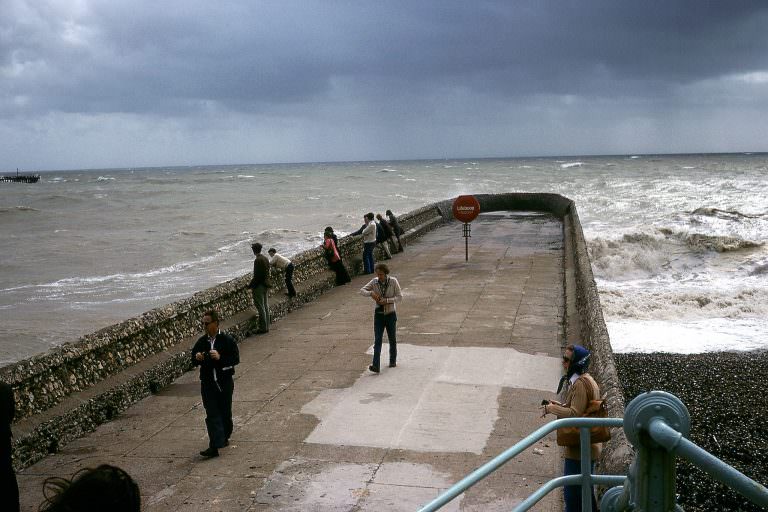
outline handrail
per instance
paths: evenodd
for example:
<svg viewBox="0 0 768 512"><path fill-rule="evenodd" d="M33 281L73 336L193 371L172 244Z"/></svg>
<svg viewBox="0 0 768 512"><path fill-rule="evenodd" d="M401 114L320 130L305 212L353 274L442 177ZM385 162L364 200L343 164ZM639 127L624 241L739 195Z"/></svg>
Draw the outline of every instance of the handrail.
<svg viewBox="0 0 768 512"><path fill-rule="evenodd" d="M561 427L580 427L581 474L553 478L514 508L514 512L526 511L550 492L558 487L576 485L582 485L582 510L591 510L591 486L596 485L623 485L610 488L603 496L600 506L602 512L665 510L683 511L676 501L676 457L684 458L759 506L768 509L768 489L688 440L690 418L687 408L677 397L662 391L651 391L638 396L627 405L623 418L570 418L553 421L541 427L490 461L481 466L422 508L418 512L434 512L446 504L551 432ZM623 426L627 438L637 451L627 475L591 475L590 459L589 426Z"/></svg>
<svg viewBox="0 0 768 512"><path fill-rule="evenodd" d="M768 489L706 451L687 439L690 427L690 416L686 407L677 397L662 391L650 391L634 398L626 407L624 417L624 428L626 436L636 449L636 455L630 467L626 482L623 486L609 489L604 495L601 502L601 511L616 512L627 510L682 510L676 502L676 457L682 457L759 506L768 509Z"/></svg>
<svg viewBox="0 0 768 512"><path fill-rule="evenodd" d="M719 459L689 440L684 438L680 433L668 425L663 419L658 418L651 421L648 429L650 436L667 450L673 452L692 463L715 479L735 490L754 503L768 510L768 489Z"/></svg>
<svg viewBox="0 0 768 512"><path fill-rule="evenodd" d="M477 469L455 484L432 501L420 509L419 512L434 512L474 485L507 462L558 428L569 427L581 427L581 435L589 435L588 427L597 426L619 427L623 425L623 418L567 418L549 422L533 432L505 451ZM554 486L529 503L525 508L520 508L540 493L538 491L513 510L526 510L553 489L562 485L571 485L588 480L592 482L616 485L624 481L626 476L588 475L571 475L567 477L561 477L551 481L546 486L558 481ZM589 450L588 444L582 449ZM587 453L587 461L591 457ZM591 492L589 496L591 501Z"/></svg>

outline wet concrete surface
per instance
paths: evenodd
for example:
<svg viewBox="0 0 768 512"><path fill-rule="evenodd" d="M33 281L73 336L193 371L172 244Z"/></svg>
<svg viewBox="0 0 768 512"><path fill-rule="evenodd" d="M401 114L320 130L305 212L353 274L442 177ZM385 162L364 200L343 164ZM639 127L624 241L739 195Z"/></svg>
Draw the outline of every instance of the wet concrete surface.
<svg viewBox="0 0 768 512"><path fill-rule="evenodd" d="M559 378L564 308L562 223L553 217L534 215L481 215L473 224L467 263L461 224L449 224L429 233L387 262L403 288L404 301L398 305L398 365L375 374L368 371L372 350L373 301L357 293L371 276L360 276L274 323L269 333L242 341L233 404L235 428L229 447L220 450L221 456L206 461L197 453L208 446L197 373L190 371L160 393L139 402L122 415L18 474L23 510L36 510L43 499L42 482L49 476L71 477L76 471L103 463L118 465L134 477L141 488L143 510L280 511L348 511L417 510L473 470L499 454L544 423L537 408L542 398L552 398ZM547 481L561 474L560 455L552 434L447 505L443 510L482 511L509 510ZM534 510L561 510L559 491L541 501ZM386 337L381 360L388 361Z"/></svg>

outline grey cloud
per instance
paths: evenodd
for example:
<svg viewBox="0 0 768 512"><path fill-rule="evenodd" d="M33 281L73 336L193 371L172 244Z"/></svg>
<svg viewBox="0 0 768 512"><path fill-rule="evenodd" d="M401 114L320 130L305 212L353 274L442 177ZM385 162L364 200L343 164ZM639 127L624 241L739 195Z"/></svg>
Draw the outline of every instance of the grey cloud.
<svg viewBox="0 0 768 512"><path fill-rule="evenodd" d="M663 93L668 87L736 71L768 69L767 6L760 2L489 2L388 2L256 3L148 2L102 2L81 13L71 13L40 5L4 18L2 63L25 62L30 70L5 81L1 94L28 97L24 110L76 112L164 112L177 115L211 100L238 110L259 111L267 105L311 101L328 93L334 77L348 78L373 96L407 94L410 87L427 92L432 88L461 87L504 96L543 94L613 95L619 92L640 95Z"/></svg>

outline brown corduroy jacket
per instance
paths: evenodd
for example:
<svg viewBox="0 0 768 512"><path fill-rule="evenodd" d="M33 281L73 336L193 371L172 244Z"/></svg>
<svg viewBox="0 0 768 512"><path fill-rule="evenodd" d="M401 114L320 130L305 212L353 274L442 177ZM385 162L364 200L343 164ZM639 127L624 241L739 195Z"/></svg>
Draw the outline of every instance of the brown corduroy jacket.
<svg viewBox="0 0 768 512"><path fill-rule="evenodd" d="M588 373L584 373L571 385L566 398L566 402L563 406L552 402L546 407L546 412L553 414L559 419L566 418L579 417L583 416L588 404L590 400L598 400L600 397L600 391L599 387L592 376ZM570 446L565 448L565 457L570 459L580 460L580 446ZM595 460L600 456L602 444L600 443L591 444L591 459Z"/></svg>

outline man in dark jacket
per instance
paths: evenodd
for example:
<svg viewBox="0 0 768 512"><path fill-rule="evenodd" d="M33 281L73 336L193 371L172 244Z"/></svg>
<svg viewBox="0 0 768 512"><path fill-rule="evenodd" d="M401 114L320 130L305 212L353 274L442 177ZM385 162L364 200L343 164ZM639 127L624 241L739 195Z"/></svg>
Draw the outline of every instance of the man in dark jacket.
<svg viewBox="0 0 768 512"><path fill-rule="evenodd" d="M206 413L206 423L209 439L209 447L199 453L207 458L219 456L218 449L228 445L233 428L232 413L232 399L234 387L233 376L236 366L239 362L239 350L233 338L219 330L219 320L217 312L212 310L205 313L202 320L206 333L197 340L191 352L193 366L200 366L201 395Z"/></svg>
<svg viewBox="0 0 768 512"><path fill-rule="evenodd" d="M387 250L387 254L391 257L391 252L389 249L389 245L391 241L396 251L397 247L395 243L395 237L394 230L391 224L381 214L377 214L378 223L383 233L384 238L383 245Z"/></svg>
<svg viewBox="0 0 768 512"><path fill-rule="evenodd" d="M0 510L6 510L10 512L16 512L20 510L19 493L17 481L12 462L12 436L11 425L15 415L15 408L14 393L12 387L4 382L0 382Z"/></svg>
<svg viewBox="0 0 768 512"><path fill-rule="evenodd" d="M270 321L268 300L267 293L269 286L267 282L269 277L270 265L269 259L261 253L262 249L262 244L253 242L252 247L253 252L256 257L254 263L253 277L248 287L252 290L254 304L258 312L258 319L259 327L256 334L265 333L269 331Z"/></svg>

